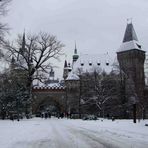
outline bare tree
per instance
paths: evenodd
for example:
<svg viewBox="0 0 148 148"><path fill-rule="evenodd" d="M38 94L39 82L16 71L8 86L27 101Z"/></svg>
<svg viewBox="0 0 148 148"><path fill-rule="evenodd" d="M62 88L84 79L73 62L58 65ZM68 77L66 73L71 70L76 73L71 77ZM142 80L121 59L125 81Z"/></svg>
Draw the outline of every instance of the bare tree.
<svg viewBox="0 0 148 148"><path fill-rule="evenodd" d="M18 38L15 43L11 43L8 41L3 42L3 48L8 50L6 59L7 59L9 62L11 58L9 57L13 57L14 58L16 62L16 66L26 72L27 80L27 85L30 91L30 101L31 99L31 91L33 80L38 79L41 81L44 75L48 73L51 68L52 64L51 66L52 61L56 59L57 61L59 58L61 54L62 56L62 49L64 46L61 42L57 40L56 36L51 35L47 33L45 33L41 32L36 35L27 35L27 37L25 37L25 33L24 32L23 36L19 35Z"/></svg>
<svg viewBox="0 0 148 148"><path fill-rule="evenodd" d="M12 0L0 0L0 18L6 15L8 11L8 6L11 1ZM4 36L6 32L8 32L9 29L7 24L0 22L0 41L4 39Z"/></svg>

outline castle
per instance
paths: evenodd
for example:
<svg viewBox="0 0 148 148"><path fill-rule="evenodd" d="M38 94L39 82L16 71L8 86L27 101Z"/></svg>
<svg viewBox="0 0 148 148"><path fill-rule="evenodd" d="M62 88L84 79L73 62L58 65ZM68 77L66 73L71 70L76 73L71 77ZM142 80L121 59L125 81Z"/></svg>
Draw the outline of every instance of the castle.
<svg viewBox="0 0 148 148"><path fill-rule="evenodd" d="M79 74L80 72L84 73L93 71L95 69L100 69L101 72L111 73L114 69L114 65L115 63L119 66L120 72L122 78L126 78L125 81L125 94L129 101L133 104L140 104L141 108L143 114L145 114L147 108L147 104L148 100L147 101L148 91L145 83L145 81L147 85L147 79L146 74L147 76L145 65L147 65L145 52L139 42L135 31L132 22L131 23L127 23L127 24L122 44L121 45L117 51L117 60L119 61L114 61L109 55L108 53L104 54L94 55L85 55L87 54L78 55L76 46L75 44L74 54L72 58L72 64L68 64L66 60L65 60L63 72L64 84L59 83L59 87L56 87L57 93L53 87L54 94L55 92L57 97L59 92L59 101L56 98L56 102L62 102L62 111L69 112L77 113L80 111L79 108L80 101L79 96L79 92L78 88L80 84L79 79L80 79ZM37 94L41 88L43 93L45 91L47 95L50 90L51 92L51 87L46 85L46 87L35 87L33 91L36 95L37 97ZM61 99L60 93L61 93L60 89L62 88L62 97ZM52 93L49 93L49 96L52 96ZM46 99L48 98L48 95L47 96L46 94ZM41 99L41 94L40 97Z"/></svg>

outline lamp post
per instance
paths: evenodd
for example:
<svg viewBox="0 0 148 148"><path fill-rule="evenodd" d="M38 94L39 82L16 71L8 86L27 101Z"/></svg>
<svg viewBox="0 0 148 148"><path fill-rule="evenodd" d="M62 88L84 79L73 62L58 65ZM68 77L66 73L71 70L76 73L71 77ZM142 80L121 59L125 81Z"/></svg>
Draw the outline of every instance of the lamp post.
<svg viewBox="0 0 148 148"><path fill-rule="evenodd" d="M134 103L133 106L133 123L136 123L136 117L137 119L136 114L136 103Z"/></svg>
<svg viewBox="0 0 148 148"><path fill-rule="evenodd" d="M17 113L17 121L21 120L19 118L19 98L17 96L16 101Z"/></svg>
<svg viewBox="0 0 148 148"><path fill-rule="evenodd" d="M137 113L137 105L136 96L132 96L131 99L133 107L133 123L136 123L137 115L136 111Z"/></svg>

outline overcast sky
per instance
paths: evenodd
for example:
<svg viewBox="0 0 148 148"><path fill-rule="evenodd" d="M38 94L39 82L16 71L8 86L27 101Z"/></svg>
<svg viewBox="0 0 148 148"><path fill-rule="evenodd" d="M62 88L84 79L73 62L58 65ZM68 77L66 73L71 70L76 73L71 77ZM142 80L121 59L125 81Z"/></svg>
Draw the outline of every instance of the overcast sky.
<svg viewBox="0 0 148 148"><path fill-rule="evenodd" d="M70 57L73 53L75 39L77 43L77 48L79 53L103 53L108 52L112 55L114 55L120 45L122 41L126 26L127 22L127 18L133 18L133 24L140 42L143 46L146 51L148 48L148 0L13 0L11 5L9 8L10 10L5 20L11 28L11 38L14 38L18 33L22 33L25 27L26 32L34 32L45 31L57 36L58 39L62 41L65 45L65 51L67 55L67 59L70 60ZM59 77L62 72L62 68L60 68L60 73L56 73ZM60 62L59 66L63 68L63 64L64 63ZM64 61L65 57L62 58Z"/></svg>

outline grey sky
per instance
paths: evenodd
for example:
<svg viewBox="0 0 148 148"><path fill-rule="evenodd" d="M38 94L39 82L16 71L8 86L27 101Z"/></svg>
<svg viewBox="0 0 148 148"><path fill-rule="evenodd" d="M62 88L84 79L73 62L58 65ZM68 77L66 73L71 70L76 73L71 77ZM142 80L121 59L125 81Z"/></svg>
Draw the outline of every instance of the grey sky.
<svg viewBox="0 0 148 148"><path fill-rule="evenodd" d="M57 38L63 42L66 45L65 50L68 56L67 58L69 59L73 52L74 46L74 40L78 41L77 42L78 53L97 53L108 52L113 55L119 47L121 43L125 29L126 25L126 19L132 17L134 26L139 40L143 46L145 50L148 48L148 0L13 0L10 9L8 16L5 18L9 25L12 29L10 33L14 38L17 33L22 33L25 27L27 32L33 32L46 31L57 36ZM63 66L62 61L59 65Z"/></svg>

